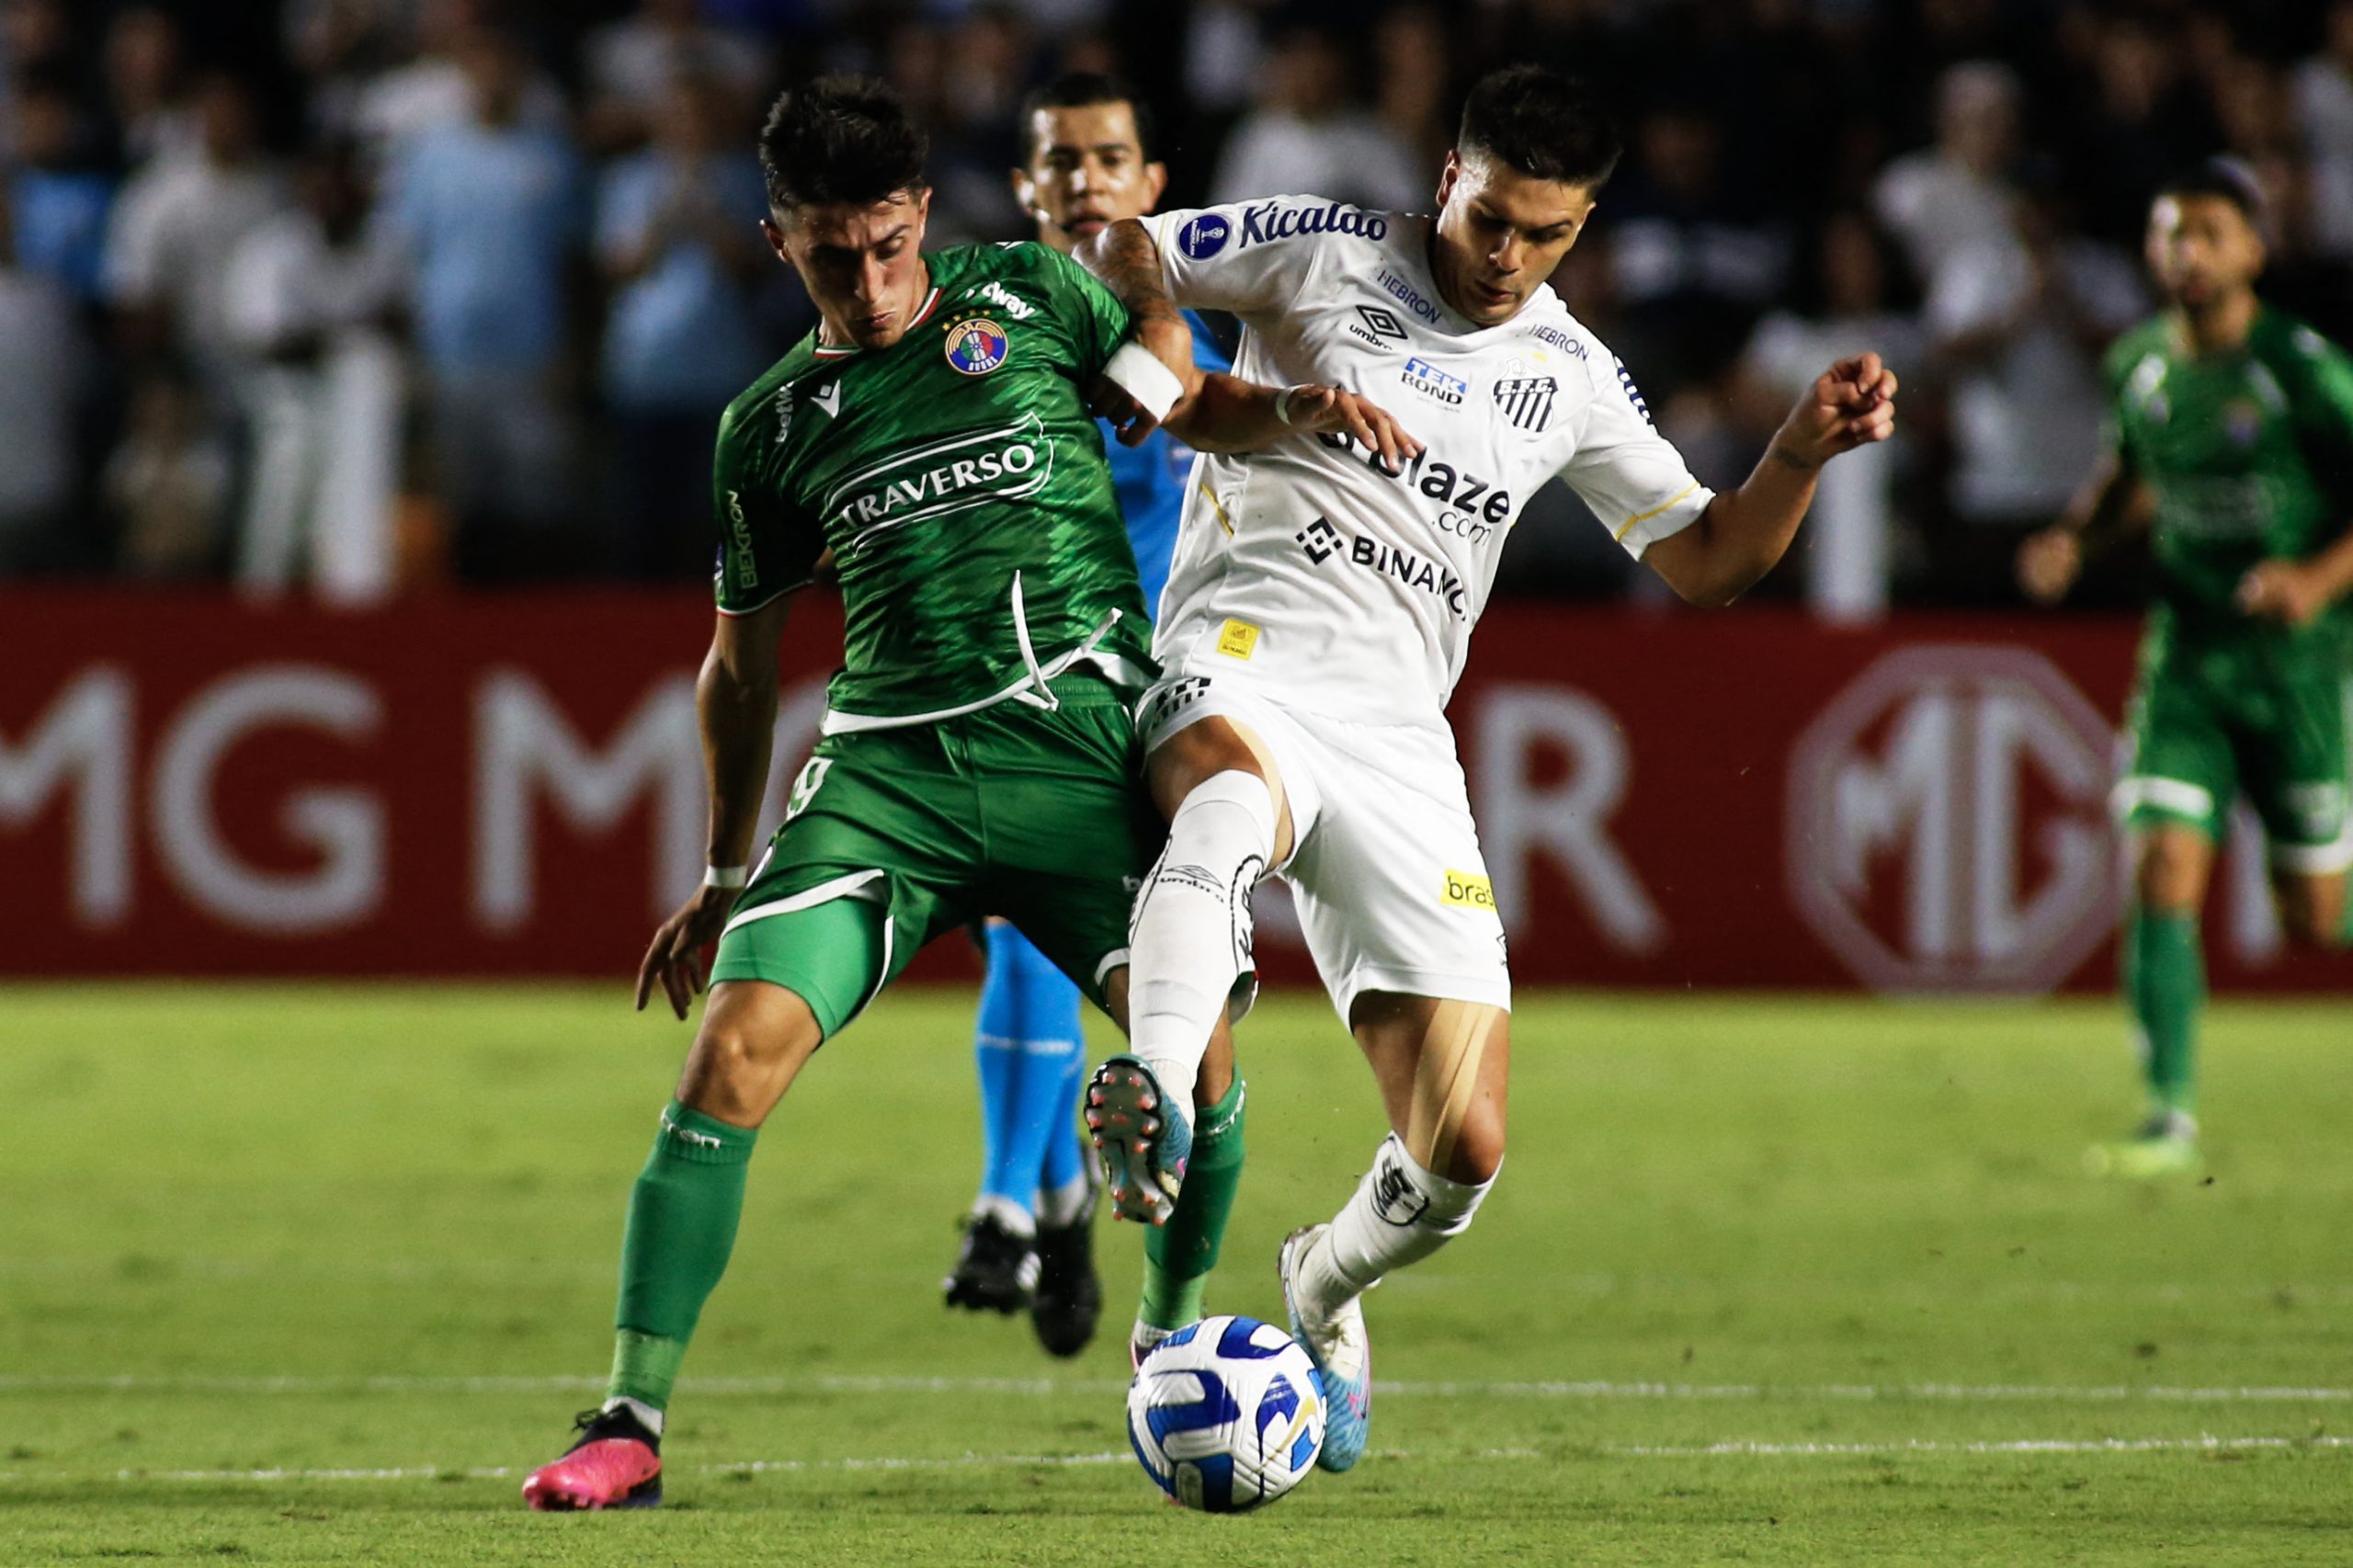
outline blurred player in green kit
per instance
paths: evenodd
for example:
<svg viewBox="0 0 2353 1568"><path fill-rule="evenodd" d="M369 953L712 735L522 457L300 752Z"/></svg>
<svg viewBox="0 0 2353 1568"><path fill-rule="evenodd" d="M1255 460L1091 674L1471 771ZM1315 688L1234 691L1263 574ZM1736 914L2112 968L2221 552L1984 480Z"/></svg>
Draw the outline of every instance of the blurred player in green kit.
<svg viewBox="0 0 2353 1568"><path fill-rule="evenodd" d="M2199 922L2219 843L2235 798L2244 792L2266 829L2279 907L2289 937L2301 945L2340 949L2347 943L2347 869L2353 861L2347 798L2348 615L2343 604L2353 579L2353 358L2313 330L2260 301L2253 287L2267 260L2256 187L2234 165L2216 161L2170 183L2152 203L2146 256L2168 307L2114 344L2105 365L2112 402L2110 454L2063 519L2022 547L2018 575L2029 597L2049 604L2064 596L2087 556L2129 532L2148 529L2158 579L2127 720L2132 756L2116 798L2134 849L2132 893L2123 933L2123 990L2140 1034L2150 1114L2132 1140L2093 1151L2095 1169L2142 1177L2198 1168L2195 1048L2206 988Z"/></svg>

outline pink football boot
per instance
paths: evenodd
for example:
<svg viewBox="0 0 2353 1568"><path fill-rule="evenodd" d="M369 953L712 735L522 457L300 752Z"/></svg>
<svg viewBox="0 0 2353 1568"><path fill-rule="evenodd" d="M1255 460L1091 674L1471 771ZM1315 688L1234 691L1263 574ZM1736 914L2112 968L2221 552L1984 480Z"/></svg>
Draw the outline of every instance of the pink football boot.
<svg viewBox="0 0 2353 1568"><path fill-rule="evenodd" d="M581 1437L563 1456L534 1471L521 1486L528 1506L540 1511L597 1510L610 1507L649 1507L660 1505L662 1491L658 1439L628 1409L585 1411L574 1422Z"/></svg>

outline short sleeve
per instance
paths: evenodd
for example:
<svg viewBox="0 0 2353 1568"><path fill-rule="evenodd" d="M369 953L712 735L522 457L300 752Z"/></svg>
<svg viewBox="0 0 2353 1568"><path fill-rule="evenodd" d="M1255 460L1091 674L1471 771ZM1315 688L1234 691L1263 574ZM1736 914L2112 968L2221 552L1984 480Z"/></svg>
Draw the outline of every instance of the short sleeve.
<svg viewBox="0 0 2353 1568"><path fill-rule="evenodd" d="M2353 450L2353 357L2311 327L2299 325L2290 333L2290 344L2301 368L2297 415L2299 425L2340 454Z"/></svg>
<svg viewBox="0 0 2353 1568"><path fill-rule="evenodd" d="M1077 354L1082 377L1100 371L1131 331L1131 319L1125 306L1086 268L1061 253L1033 243L1028 246L1038 254L1040 275Z"/></svg>
<svg viewBox="0 0 2353 1568"><path fill-rule="evenodd" d="M1713 493L1693 477L1677 449L1656 431L1629 372L1617 363L1617 388L1601 388L1590 405L1586 426L1576 450L1559 474L1631 557L1639 560L1653 544L1690 526L1713 498Z"/></svg>
<svg viewBox="0 0 2353 1568"><path fill-rule="evenodd" d="M1144 219L1159 251L1165 285L1179 307L1222 310L1245 316L1289 310L1302 291L1322 246L1335 234L1378 240L1385 236L1390 217L1318 198L1282 197L1193 210L1179 210Z"/></svg>
<svg viewBox="0 0 2353 1568"><path fill-rule="evenodd" d="M722 615L742 615L756 610L785 593L809 584L825 544L818 520L777 493L773 481L758 467L759 443L737 433L737 409L731 409L721 424L714 461L713 501L719 544L715 585L717 607ZM772 401L763 397L753 406L765 410Z"/></svg>

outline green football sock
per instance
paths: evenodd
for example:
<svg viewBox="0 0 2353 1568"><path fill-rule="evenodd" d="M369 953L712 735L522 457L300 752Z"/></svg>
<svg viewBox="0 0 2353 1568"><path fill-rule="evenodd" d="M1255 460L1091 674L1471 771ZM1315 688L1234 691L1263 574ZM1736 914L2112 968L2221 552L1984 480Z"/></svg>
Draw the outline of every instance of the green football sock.
<svg viewBox="0 0 2353 1568"><path fill-rule="evenodd" d="M2143 1072L2153 1100L2164 1108L2194 1112L2197 1027L2207 992L2198 916L2191 913L2151 913L2135 906L2128 913L2124 938L2122 989L2143 1040Z"/></svg>
<svg viewBox="0 0 2353 1568"><path fill-rule="evenodd" d="M1193 1141L1181 1191L1167 1224L1147 1232L1145 1274L1140 1320L1150 1326L1174 1330L1200 1318L1207 1280L1218 1263L1222 1242L1238 1191L1245 1156L1245 1084L1237 1075L1224 1096L1212 1107L1197 1110Z"/></svg>
<svg viewBox="0 0 2353 1568"><path fill-rule="evenodd" d="M621 1279L616 1318L617 1340L608 1397L628 1397L664 1410L704 1302L726 1269L741 1213L748 1164L757 1135L672 1102L665 1112L647 1161L632 1190L622 1251Z"/></svg>

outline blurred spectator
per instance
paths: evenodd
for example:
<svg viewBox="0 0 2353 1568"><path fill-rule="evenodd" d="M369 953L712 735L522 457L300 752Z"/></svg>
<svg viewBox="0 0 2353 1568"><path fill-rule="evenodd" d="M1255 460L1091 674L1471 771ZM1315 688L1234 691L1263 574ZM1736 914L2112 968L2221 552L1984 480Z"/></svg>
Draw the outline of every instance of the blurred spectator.
<svg viewBox="0 0 2353 1568"><path fill-rule="evenodd" d="M2189 80L2179 35L2162 34L2140 19L2128 17L2108 20L2100 28L2095 48L2093 92L2089 102L2076 107L2077 127L2062 147L2074 190L2092 233L2115 243L2134 243L2143 219L2148 194L2167 176L2203 151L2211 151L2219 131L2211 109Z"/></svg>
<svg viewBox="0 0 2353 1568"><path fill-rule="evenodd" d="M199 392L179 370L165 369L150 372L132 392L126 435L108 462L101 489L118 530L119 564L129 576L154 579L179 579L211 574L219 561L222 516L232 480L231 457Z"/></svg>
<svg viewBox="0 0 2353 1568"><path fill-rule="evenodd" d="M117 139L125 163L134 167L165 156L198 155L203 137L200 108L184 89L182 43L178 23L161 6L134 6L119 13L107 33L104 62Z"/></svg>
<svg viewBox="0 0 2353 1568"><path fill-rule="evenodd" d="M1190 107L1213 116L1233 115L1249 106L1253 86L1266 68L1265 17L1274 7L1271 0L1202 0L1191 7L1186 36L1183 84L1186 101Z"/></svg>
<svg viewBox="0 0 2353 1568"><path fill-rule="evenodd" d="M2051 521L2096 463L2108 402L2097 370L2102 347L2146 310L2136 267L2122 254L2086 241L2068 230L2056 193L2045 190L2018 201L2015 223L1958 248L1938 275L1927 306L1927 326L1949 376L1954 462L1948 495L1961 527L1941 538L1936 586L1944 594L1970 600L2008 599L2016 546L2026 532Z"/></svg>
<svg viewBox="0 0 2353 1568"><path fill-rule="evenodd" d="M979 8L951 29L926 22L904 21L889 35L889 76L930 131L931 144L927 171L934 189L927 235L931 244L947 244L1014 237L1028 232L1022 215L1009 195L1006 174L1022 157L1014 119L1027 73L1029 42L1018 16L1000 5Z"/></svg>
<svg viewBox="0 0 2353 1568"><path fill-rule="evenodd" d="M7 458L0 466L0 574L13 574L68 564L74 542L66 537L76 468L75 415L89 369L72 302L56 278L17 262L5 209L0 209L0 449Z"/></svg>
<svg viewBox="0 0 2353 1568"><path fill-rule="evenodd" d="M724 114L727 99L697 76L674 81L654 119L654 145L616 165L604 177L597 210L597 259L614 291L604 343L602 382L619 438L614 455L621 566L633 578L688 576L708 570L707 513L712 435L717 416L768 362L751 312L746 281L770 259L756 225L767 209L760 168Z"/></svg>
<svg viewBox="0 0 2353 1568"><path fill-rule="evenodd" d="M91 130L67 85L45 72L20 80L14 98L14 143L18 165L9 180L8 203L18 262L28 269L53 278L85 305L99 298L108 219L115 193L115 179L94 166Z"/></svg>
<svg viewBox="0 0 2353 1568"><path fill-rule="evenodd" d="M275 172L262 157L250 97L242 83L223 73L204 77L195 96L200 142L193 154L156 157L126 186L113 212L104 267L104 292L121 314L125 340L135 355L149 357L175 350L187 354L216 403L224 410L235 403L234 366L222 316L221 282L229 257L240 242L281 205L282 191Z"/></svg>
<svg viewBox="0 0 2353 1568"><path fill-rule="evenodd" d="M427 389L432 443L441 493L458 517L460 573L500 579L551 563L547 539L533 537L564 520L573 505L569 417L557 381L567 345L568 270L583 212L581 172L567 140L529 121L528 105L534 76L515 40L487 28L469 34L459 49L472 97L464 119L416 133L392 171L385 216L414 265L412 308Z"/></svg>
<svg viewBox="0 0 2353 1568"><path fill-rule="evenodd" d="M1916 405L1925 389L1927 355L1924 334L1915 315L1893 308L1902 262L1867 214L1851 210L1831 215L1818 233L1795 307L1774 311L1761 321L1746 347L1741 369L1745 423L1767 437L1824 368L1854 354L1875 352L1907 382L1904 395ZM1809 600L1824 618L1847 623L1877 619L1886 609L1894 556L1896 469L1904 457L1900 439L1857 449L1824 470L1802 541Z"/></svg>
<svg viewBox="0 0 2353 1568"><path fill-rule="evenodd" d="M728 108L750 108L768 85L769 52L756 37L714 26L702 14L699 0L641 0L633 15L600 28L589 37L585 52L591 99L588 115L590 142L602 147L631 147L649 136L674 80L688 74L701 81L705 91L726 100Z"/></svg>
<svg viewBox="0 0 2353 1568"><path fill-rule="evenodd" d="M1427 208L1437 170L1413 166L1413 153L1386 125L1348 101L1348 64L1336 39L1323 30L1297 27L1282 36L1261 72L1258 107L1236 124L1218 165L1211 198L1222 203L1279 194L1318 195L1378 210Z"/></svg>
<svg viewBox="0 0 2353 1568"><path fill-rule="evenodd" d="M1461 106L1455 99L1450 69L1451 53L1444 17L1437 6L1415 1L1388 11L1375 30L1374 44L1378 59L1376 114L1404 152L1408 169L1420 171L1432 190L1418 201L1400 204L1407 207L1434 208L1434 186L1445 154L1452 146Z"/></svg>
<svg viewBox="0 0 2353 1568"><path fill-rule="evenodd" d="M1881 172L1873 192L1874 207L1882 223L1904 244L1915 272L1932 287L1944 263L1957 248L2007 231L2010 222L2007 169L2018 148L2018 86L2017 75L2005 64L1972 61L1950 68L1938 83L1937 140L1933 147L1896 158Z"/></svg>
<svg viewBox="0 0 2353 1568"><path fill-rule="evenodd" d="M2312 170L2313 230L2318 247L2333 256L2353 257L2353 0L2337 0L2327 8L2324 49L2297 68L2293 80L2294 105Z"/></svg>
<svg viewBox="0 0 2353 1568"><path fill-rule="evenodd" d="M430 131L466 123L474 114L475 91L465 57L469 40L491 26L484 0L418 0L415 35L416 53L408 62L379 75L360 92L349 129L380 160L396 160L410 141ZM520 62L514 95L517 123L560 135L567 125L566 108L557 85L528 62Z"/></svg>
<svg viewBox="0 0 2353 1568"><path fill-rule="evenodd" d="M304 566L323 599L348 605L384 598L393 586L392 497L397 483L403 381L398 347L389 329L404 301L407 281L398 258L366 228L370 193L350 148L326 146L305 155L299 171L300 207L273 218L246 239L232 257L224 285L224 307L233 338L256 362L250 377L252 454L236 566L239 585L260 597L283 595Z"/></svg>
<svg viewBox="0 0 2353 1568"><path fill-rule="evenodd" d="M1655 397L1669 399L1686 386L1711 381L1728 367L1758 316L1787 283L1791 243L1788 220L1727 179L1721 131L1697 104L1686 102L1655 108L1642 121L1629 168L1608 188L1604 230L1626 340L1620 351L1643 367L1643 379Z"/></svg>

